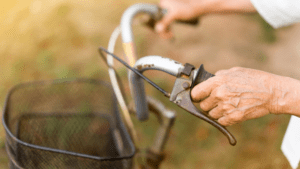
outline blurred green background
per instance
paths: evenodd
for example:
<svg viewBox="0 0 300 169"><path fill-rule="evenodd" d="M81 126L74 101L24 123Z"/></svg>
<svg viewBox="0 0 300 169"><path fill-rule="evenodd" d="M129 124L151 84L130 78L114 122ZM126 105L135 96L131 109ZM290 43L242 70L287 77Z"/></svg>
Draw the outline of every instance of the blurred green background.
<svg viewBox="0 0 300 169"><path fill-rule="evenodd" d="M158 0L91 0L87 1L77 0L12 0L8 2L0 2L0 68L0 101L1 107L3 107L6 94L12 86L26 81L80 77L94 78L109 81L107 68L97 53L97 47L102 46L106 47L111 33L119 23L122 14L127 7L139 2L158 3ZM183 63L189 62L198 67L204 63L206 70L213 73L221 69L228 69L235 66L245 67L262 70L289 77L300 79L300 39L300 24L276 30L272 29L259 15L236 15L232 14L224 16L219 15L207 16L200 18L200 25L194 27L178 24L172 26L176 38L172 41L160 39L152 30L138 24L134 28L139 57L150 55L159 55L171 58ZM161 167L186 169L191 168L205 168L214 169L231 168L264 169L291 168L280 149L282 139L290 117L286 115L269 115L262 118L248 121L228 128L236 137L238 144L234 147L229 145L226 138L213 127L179 109L165 98L157 91L146 84L148 94L164 102L167 107L177 111L177 118L166 148L166 158ZM158 124L152 114L149 121L141 123L135 120L142 147L147 147L151 142ZM174 80L175 79L155 71L145 74L167 90L171 90ZM5 152L5 134L2 126L0 132L0 168L8 169L8 159ZM129 94L125 68L117 63L117 69L123 80L127 95ZM119 39L115 54L122 56L123 54Z"/></svg>

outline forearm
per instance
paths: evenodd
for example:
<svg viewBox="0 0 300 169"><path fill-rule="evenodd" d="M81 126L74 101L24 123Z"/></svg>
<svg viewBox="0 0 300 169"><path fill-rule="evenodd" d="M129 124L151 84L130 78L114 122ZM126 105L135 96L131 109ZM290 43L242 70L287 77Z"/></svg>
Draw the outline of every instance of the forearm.
<svg viewBox="0 0 300 169"><path fill-rule="evenodd" d="M197 12L199 15L204 14L218 13L222 14L227 13L252 13L256 12L256 10L252 4L250 0L211 0L207 1L191 0L193 1L197 1L198 3L198 5L194 5L197 7Z"/></svg>

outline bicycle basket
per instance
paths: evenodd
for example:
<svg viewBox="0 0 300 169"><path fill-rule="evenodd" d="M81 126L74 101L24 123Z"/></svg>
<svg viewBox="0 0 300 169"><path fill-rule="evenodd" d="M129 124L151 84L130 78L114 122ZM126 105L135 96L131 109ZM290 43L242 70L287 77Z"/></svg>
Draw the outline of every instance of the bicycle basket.
<svg viewBox="0 0 300 169"><path fill-rule="evenodd" d="M36 168L41 169L58 168L87 169L118 168L132 168L132 158L135 152L134 146L120 117L113 92L110 86L101 81L81 79L75 80L61 80L41 82L34 82L21 84L13 88L9 93L6 100L3 116L3 124L6 131L6 149L10 159L10 168Z"/></svg>

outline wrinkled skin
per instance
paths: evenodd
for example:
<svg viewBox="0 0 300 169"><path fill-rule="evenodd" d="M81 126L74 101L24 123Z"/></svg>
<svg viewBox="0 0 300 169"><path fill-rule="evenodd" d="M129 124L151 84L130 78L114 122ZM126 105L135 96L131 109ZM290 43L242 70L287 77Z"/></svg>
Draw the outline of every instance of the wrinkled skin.
<svg viewBox="0 0 300 169"><path fill-rule="evenodd" d="M298 107L294 99L299 99L297 95L291 91L294 90L300 90L299 82L293 79L280 76L257 70L237 67L227 70L222 70L217 72L215 77L213 77L201 83L194 87L191 93L193 100L200 103L201 110L208 112L209 116L217 120L222 125L227 126L247 120L261 117L270 113L276 114L280 114L285 112L297 115L300 114L294 110L296 112L290 112L292 111L286 108L290 106Z"/></svg>
<svg viewBox="0 0 300 169"><path fill-rule="evenodd" d="M300 117L300 81L291 78L280 76L257 70L242 68L231 68L233 69L218 71L215 76L201 83L194 87L191 94L194 101L200 102L201 109L209 113L207 114L215 119L222 125L227 126L243 121L260 117L271 113L274 114L288 114L295 115ZM160 36L167 39L172 37L173 35L170 29L171 23L176 20L188 20L208 14L212 14L216 13L220 14L233 13L254 13L256 10L250 0L161 0L159 6L168 10L167 14L156 24L155 29Z"/></svg>

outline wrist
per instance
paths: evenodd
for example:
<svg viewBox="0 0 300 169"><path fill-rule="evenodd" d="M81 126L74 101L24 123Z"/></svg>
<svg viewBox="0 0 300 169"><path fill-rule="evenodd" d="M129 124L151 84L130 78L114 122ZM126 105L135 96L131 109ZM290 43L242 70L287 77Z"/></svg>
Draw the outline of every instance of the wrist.
<svg viewBox="0 0 300 169"><path fill-rule="evenodd" d="M297 80L287 77L278 76L274 82L272 83L274 84L273 89L273 96L271 102L270 113L275 114L289 114L293 115L300 116L300 82Z"/></svg>

